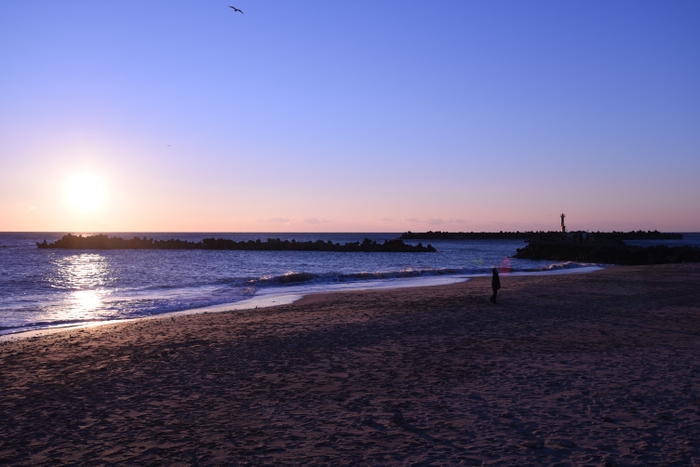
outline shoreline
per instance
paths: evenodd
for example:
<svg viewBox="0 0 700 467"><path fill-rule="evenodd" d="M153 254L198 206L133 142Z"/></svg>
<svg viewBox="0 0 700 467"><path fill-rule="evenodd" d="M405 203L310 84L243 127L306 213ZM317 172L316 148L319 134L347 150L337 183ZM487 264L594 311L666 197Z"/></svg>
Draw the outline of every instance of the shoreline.
<svg viewBox="0 0 700 467"><path fill-rule="evenodd" d="M439 287L313 294L289 305L237 312L200 314L113 324L0 344L0 438L0 463L15 465L77 464L262 465L399 465L422 464L505 465L700 465L700 264L614 267L589 274L505 277L497 306L488 304L490 283L486 277Z"/></svg>
<svg viewBox="0 0 700 467"><path fill-rule="evenodd" d="M387 290L420 287L433 287L468 281L471 277L443 277L436 276L431 277L396 279L385 281L374 281L370 283L359 283L342 284L336 287L326 287L327 290L316 291L312 290L300 291L294 286L285 287L283 291L271 290L263 290L261 294L237 302L225 303L197 308L187 309L131 318L62 324L36 329L30 329L4 333L0 332L0 343L15 340L41 336L61 332L66 332L78 329L121 323L136 322L143 320L164 319L178 316L246 311L288 305L302 299L308 295L331 293L340 293L348 291L360 290L364 291L373 290Z"/></svg>
<svg viewBox="0 0 700 467"><path fill-rule="evenodd" d="M334 293L352 290L387 290L404 288L440 286L455 283L465 282L477 277L486 277L486 275L460 275L458 276L427 276L415 278L390 279L381 281L361 282L331 285L326 284L324 288L315 290L311 288L302 286L288 286L283 288L263 289L260 294L244 300L233 302L131 318L49 325L45 327L14 331L10 330L0 330L0 343L9 341L46 335L58 332L66 332L77 329L141 320L158 319L165 319L175 316L197 314L240 311L272 307L291 304L309 295ZM573 268L565 268L541 271L522 271L505 274L512 277L525 276L571 274L583 274L605 269L596 265Z"/></svg>

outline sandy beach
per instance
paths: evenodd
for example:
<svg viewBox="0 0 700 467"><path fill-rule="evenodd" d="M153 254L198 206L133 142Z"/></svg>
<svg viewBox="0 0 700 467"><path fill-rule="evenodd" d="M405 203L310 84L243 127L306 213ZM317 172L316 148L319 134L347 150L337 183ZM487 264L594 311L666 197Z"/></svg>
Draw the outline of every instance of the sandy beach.
<svg viewBox="0 0 700 467"><path fill-rule="evenodd" d="M490 281L487 277L447 286L313 295L293 304L266 309L143 320L63 332L0 344L0 465L393 465L700 466L700 264L608 268L591 274L503 277L498 306L489 304Z"/></svg>

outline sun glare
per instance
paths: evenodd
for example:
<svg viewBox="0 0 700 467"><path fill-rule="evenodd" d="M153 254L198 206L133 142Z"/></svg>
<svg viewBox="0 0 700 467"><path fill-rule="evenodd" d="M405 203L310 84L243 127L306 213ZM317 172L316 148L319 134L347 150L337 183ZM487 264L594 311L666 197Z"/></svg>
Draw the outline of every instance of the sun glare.
<svg viewBox="0 0 700 467"><path fill-rule="evenodd" d="M102 180L89 174L79 174L67 180L64 186L64 194L66 202L75 210L81 212L90 212L98 209L103 205L106 197L106 187Z"/></svg>

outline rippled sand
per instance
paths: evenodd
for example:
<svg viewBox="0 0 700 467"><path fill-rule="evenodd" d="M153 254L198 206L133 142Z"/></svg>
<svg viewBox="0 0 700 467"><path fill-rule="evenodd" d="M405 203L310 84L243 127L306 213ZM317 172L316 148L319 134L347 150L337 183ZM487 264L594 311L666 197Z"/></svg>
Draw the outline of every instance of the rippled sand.
<svg viewBox="0 0 700 467"><path fill-rule="evenodd" d="M71 331L0 344L0 465L311 465L700 465L700 264L663 266L615 267L592 274L531 277L503 277L498 306L488 304L490 279L437 287L314 295L294 304L263 310L183 316Z"/></svg>

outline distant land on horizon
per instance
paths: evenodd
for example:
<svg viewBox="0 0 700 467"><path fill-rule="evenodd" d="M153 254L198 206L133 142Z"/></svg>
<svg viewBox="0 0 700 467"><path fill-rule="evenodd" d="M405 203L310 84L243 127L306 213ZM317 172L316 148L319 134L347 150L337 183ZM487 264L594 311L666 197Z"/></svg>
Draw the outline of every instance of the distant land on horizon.
<svg viewBox="0 0 700 467"><path fill-rule="evenodd" d="M417 232L408 231L401 235L399 239L406 240L465 240L496 239L517 239L530 240L548 237L554 237L561 236L563 232L557 231L528 231L522 232L518 231L514 232L455 232L439 231ZM657 230L651 231L639 231L621 232L598 232L572 231L566 233L585 233L600 239L629 240L634 240L661 239L665 240L674 239L682 239L683 235L679 233L662 233Z"/></svg>

